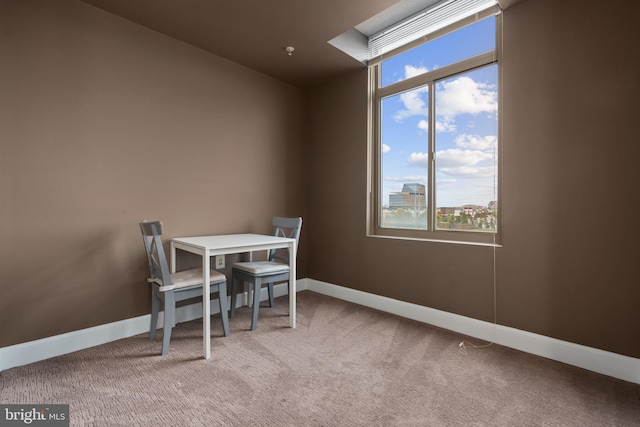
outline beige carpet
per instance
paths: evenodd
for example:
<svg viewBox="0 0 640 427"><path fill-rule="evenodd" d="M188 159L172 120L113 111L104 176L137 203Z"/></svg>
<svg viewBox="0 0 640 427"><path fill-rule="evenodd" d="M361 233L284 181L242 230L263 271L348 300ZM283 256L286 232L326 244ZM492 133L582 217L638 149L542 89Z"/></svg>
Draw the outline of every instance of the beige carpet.
<svg viewBox="0 0 640 427"><path fill-rule="evenodd" d="M640 386L495 345L460 353L458 343L464 337L423 324L306 291L298 296L298 327L292 330L288 325L286 297L277 299L277 307L261 309L258 330L249 332L249 310L243 307L231 322L231 336L223 338L217 315L212 320L212 359L202 360L201 320L178 325L173 331L169 355L160 357L161 333L154 342L142 335L0 373L0 403L70 403L71 426L526 426L640 426Z"/></svg>

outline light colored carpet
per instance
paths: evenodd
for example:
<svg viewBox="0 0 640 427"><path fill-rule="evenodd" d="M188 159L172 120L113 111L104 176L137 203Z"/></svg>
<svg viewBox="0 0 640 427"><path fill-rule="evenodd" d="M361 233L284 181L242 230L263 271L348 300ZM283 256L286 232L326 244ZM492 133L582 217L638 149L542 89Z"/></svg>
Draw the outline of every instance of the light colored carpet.
<svg viewBox="0 0 640 427"><path fill-rule="evenodd" d="M212 359L202 359L201 320L178 325L173 332L168 356L160 357L161 332L154 342L142 335L6 371L0 373L0 403L70 404L71 426L552 426L640 426L640 386L495 345L460 353L458 345L464 337L437 328L307 291L298 295L298 328L288 328L288 298L278 298L275 308L261 308L257 331L249 331L249 309L242 307L231 321L231 336L223 338L218 316L212 318Z"/></svg>

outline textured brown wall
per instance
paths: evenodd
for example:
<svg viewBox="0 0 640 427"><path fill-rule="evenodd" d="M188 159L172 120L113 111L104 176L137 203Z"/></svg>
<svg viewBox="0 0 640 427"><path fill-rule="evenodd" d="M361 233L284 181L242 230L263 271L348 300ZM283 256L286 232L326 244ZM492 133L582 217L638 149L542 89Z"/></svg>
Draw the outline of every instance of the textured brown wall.
<svg viewBox="0 0 640 427"><path fill-rule="evenodd" d="M598 1L527 0L513 5L504 12L502 175L502 247L496 250L497 323L506 326L639 358L640 342L628 333L640 326L640 286L637 245L640 231L634 220L640 210L640 178L637 118L640 89L640 36L636 20L640 13L637 2L618 3L614 13L604 13ZM493 318L493 249L481 247L365 237L367 121L366 72L362 70L316 89L311 95L312 123L309 217L309 277L492 322Z"/></svg>
<svg viewBox="0 0 640 427"><path fill-rule="evenodd" d="M0 283L0 347L149 313L149 292L144 284L145 260L136 222L142 218L164 220L168 236L269 230L268 217L277 214L305 216L299 259L300 275L485 320L493 321L493 250L489 248L365 237L366 163L366 71L354 73L305 94L294 88L76 1L0 1ZM640 229L633 220L639 208L640 150L635 126L638 109L640 53L636 2L617 3L615 13L603 13L596 1L527 0L515 3L504 12L502 217L504 246L496 250L497 319L499 324L640 358L640 341L629 335L640 322L640 292L637 264Z"/></svg>
<svg viewBox="0 0 640 427"><path fill-rule="evenodd" d="M0 347L150 313L149 290L145 282L146 262L138 225L139 219L161 219L165 225L166 237L229 232L271 232L271 215L305 215L306 198L303 168L303 95L300 90L76 1L1 1L0 6L0 213ZM303 228L299 256L299 275L306 277L306 236Z"/></svg>

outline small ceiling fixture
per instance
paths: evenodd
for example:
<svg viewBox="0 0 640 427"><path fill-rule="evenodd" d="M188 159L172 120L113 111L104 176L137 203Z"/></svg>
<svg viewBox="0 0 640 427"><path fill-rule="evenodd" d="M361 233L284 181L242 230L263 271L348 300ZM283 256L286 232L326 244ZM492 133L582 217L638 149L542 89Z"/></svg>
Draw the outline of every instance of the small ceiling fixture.
<svg viewBox="0 0 640 427"><path fill-rule="evenodd" d="M289 46L285 48L286 52L287 52L288 56L292 56L293 51L296 50L293 48L295 47Z"/></svg>

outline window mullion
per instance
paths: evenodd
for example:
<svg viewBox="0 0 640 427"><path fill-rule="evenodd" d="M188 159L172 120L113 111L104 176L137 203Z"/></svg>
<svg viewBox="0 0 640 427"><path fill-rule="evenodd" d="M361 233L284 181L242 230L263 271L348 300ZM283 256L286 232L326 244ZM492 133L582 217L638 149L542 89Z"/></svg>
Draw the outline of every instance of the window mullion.
<svg viewBox="0 0 640 427"><path fill-rule="evenodd" d="M429 103L428 114L428 130L428 187L427 194L428 206L427 217L428 219L427 230L434 231L436 222L435 193L435 135L436 129L435 98L435 85L433 81L428 84Z"/></svg>
<svg viewBox="0 0 640 427"><path fill-rule="evenodd" d="M382 138L381 133L382 121L380 120L382 107L381 105L383 97L376 91L379 86L380 74L380 66L376 65L373 69L374 74L375 84L372 88L374 95L374 101L375 109L372 116L375 117L375 126L374 130L375 148L374 146L375 154L374 156L375 162L374 170L375 178L374 197L375 201L375 214L374 218L375 222L375 228L379 229L382 224L381 216L382 198L382 151Z"/></svg>

